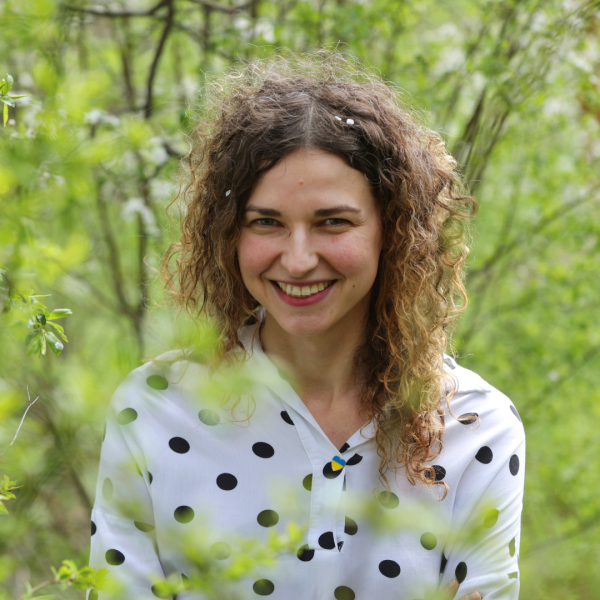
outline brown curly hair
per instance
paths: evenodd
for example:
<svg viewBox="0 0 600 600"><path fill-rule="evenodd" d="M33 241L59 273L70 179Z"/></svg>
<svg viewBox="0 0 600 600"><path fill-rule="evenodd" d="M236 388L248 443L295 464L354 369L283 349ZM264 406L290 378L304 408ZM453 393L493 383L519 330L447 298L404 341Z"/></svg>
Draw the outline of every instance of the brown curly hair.
<svg viewBox="0 0 600 600"><path fill-rule="evenodd" d="M445 482L437 481L434 467L425 465L440 453L443 428L443 402L453 391L442 364L451 329L468 302L463 282L463 267L468 254L468 222L478 209L475 200L465 194L455 163L439 134L427 128L400 99L397 90L379 76L337 51L323 50L309 56L279 53L271 58L254 61L206 83L204 122L193 129L198 141L186 157L180 187L185 185L180 243L170 246L163 263L166 285L176 303L197 315L203 311L216 321L220 334L220 357L237 348L245 351L237 334L242 323L253 320L258 304L242 283L236 252L245 203L261 176L292 151L310 147L334 153L366 176L381 212L384 242L368 315L367 340L355 359L365 377L361 390L364 410L378 424L375 439L381 461L379 473L388 490L386 470L404 464L409 482L443 486L443 499L448 491Z"/></svg>

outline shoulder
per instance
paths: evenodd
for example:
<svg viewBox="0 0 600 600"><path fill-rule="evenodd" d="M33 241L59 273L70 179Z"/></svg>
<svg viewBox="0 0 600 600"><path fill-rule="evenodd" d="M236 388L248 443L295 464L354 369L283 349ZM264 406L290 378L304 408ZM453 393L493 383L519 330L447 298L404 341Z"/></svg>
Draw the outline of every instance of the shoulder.
<svg viewBox="0 0 600 600"><path fill-rule="evenodd" d="M480 443L484 437L486 443L514 447L518 446L525 441L525 433L519 413L513 401L503 393L474 372L461 366L453 359L444 355L444 369L452 381L455 391L446 404L445 411L446 438L453 438L455 433L462 438L469 433L479 438Z"/></svg>
<svg viewBox="0 0 600 600"><path fill-rule="evenodd" d="M125 410L132 416L132 410L136 412L153 412L157 414L175 404L180 404L182 400L182 389L189 380L199 377L203 377L207 369L204 365L188 359L186 351L175 350L163 354L151 360L131 371L118 386L110 402L109 413L114 413L119 421L125 418L122 414Z"/></svg>

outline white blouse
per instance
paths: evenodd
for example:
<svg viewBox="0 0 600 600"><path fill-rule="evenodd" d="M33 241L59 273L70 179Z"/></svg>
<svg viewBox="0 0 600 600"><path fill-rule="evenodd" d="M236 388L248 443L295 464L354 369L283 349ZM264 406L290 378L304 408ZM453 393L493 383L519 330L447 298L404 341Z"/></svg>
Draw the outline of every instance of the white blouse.
<svg viewBox="0 0 600 600"><path fill-rule="evenodd" d="M456 577L460 583L456 598L478 590L486 600L517 600L519 592L518 558L525 466L525 434L518 412L509 399L474 373L445 355L445 368L458 379L458 390L445 411L443 450L433 462L437 479L446 482L450 492L439 502L440 486L410 485L402 468L387 473L392 493L385 492L379 480L379 461L371 425L356 433L339 449L333 445L302 401L261 348L257 334L246 368L261 382L253 391L250 418L232 419L231 412L205 401L198 391L206 381L206 367L180 358L171 364L151 362L134 370L121 384L110 402L102 448L95 504L92 512L91 567L109 569L125 586L124 598L140 600L170 597L158 583L168 577L184 581L194 576L194 559L185 553L185 539L203 544L219 567L230 565L242 548L261 548L273 530L285 536L291 522L303 528L304 536L295 551L281 551L272 564L263 563L212 597L195 590L179 592L177 599L270 597L281 600L421 600ZM249 349L256 325L245 327L243 339ZM110 598L108 592L87 591L89 600Z"/></svg>

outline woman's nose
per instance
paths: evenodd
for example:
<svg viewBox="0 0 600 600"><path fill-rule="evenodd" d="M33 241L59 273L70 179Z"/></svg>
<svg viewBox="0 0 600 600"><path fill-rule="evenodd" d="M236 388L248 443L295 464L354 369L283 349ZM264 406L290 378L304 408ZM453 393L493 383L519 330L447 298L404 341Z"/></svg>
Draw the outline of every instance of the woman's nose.
<svg viewBox="0 0 600 600"><path fill-rule="evenodd" d="M317 254L311 243L310 237L306 232L300 231L292 231L287 239L287 243L281 258L282 265L292 277L299 278L305 275L317 266L319 259Z"/></svg>

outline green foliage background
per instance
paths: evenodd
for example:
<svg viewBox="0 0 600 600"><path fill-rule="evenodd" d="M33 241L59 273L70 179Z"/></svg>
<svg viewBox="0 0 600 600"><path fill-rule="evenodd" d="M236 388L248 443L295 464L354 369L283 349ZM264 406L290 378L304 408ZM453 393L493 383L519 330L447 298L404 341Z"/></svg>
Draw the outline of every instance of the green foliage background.
<svg viewBox="0 0 600 600"><path fill-rule="evenodd" d="M161 352L171 344L172 315L161 306L163 299L157 267L168 244L177 239L177 218L167 219L164 209L174 196L178 162L189 148L188 132L201 116L202 72L223 70L241 58L269 55L278 46L302 52L335 45L381 71L448 141L480 206L468 276L470 303L455 340L460 362L509 395L519 409L527 432L527 476L520 562L524 600L598 598L600 549L600 337L598 304L600 251L600 3L577 0L290 0L237 2L229 0L98 0L4 0L0 7L0 73L14 76L13 94L30 94L15 101L0 137L0 266L8 274L0 289L4 310L0 317L0 453L9 446L31 396L37 397L11 450L0 459L0 470L22 485L6 503L11 514L0 516L0 598L20 598L28 581L33 585L51 577L50 568L68 557L81 566L88 561L90 517L106 403L121 379L143 359ZM52 294L43 301L51 308L69 307L74 315L62 321L70 342L59 356L27 356L27 307L9 289L9 283L23 294ZM58 597L80 598L83 592L67 588Z"/></svg>

